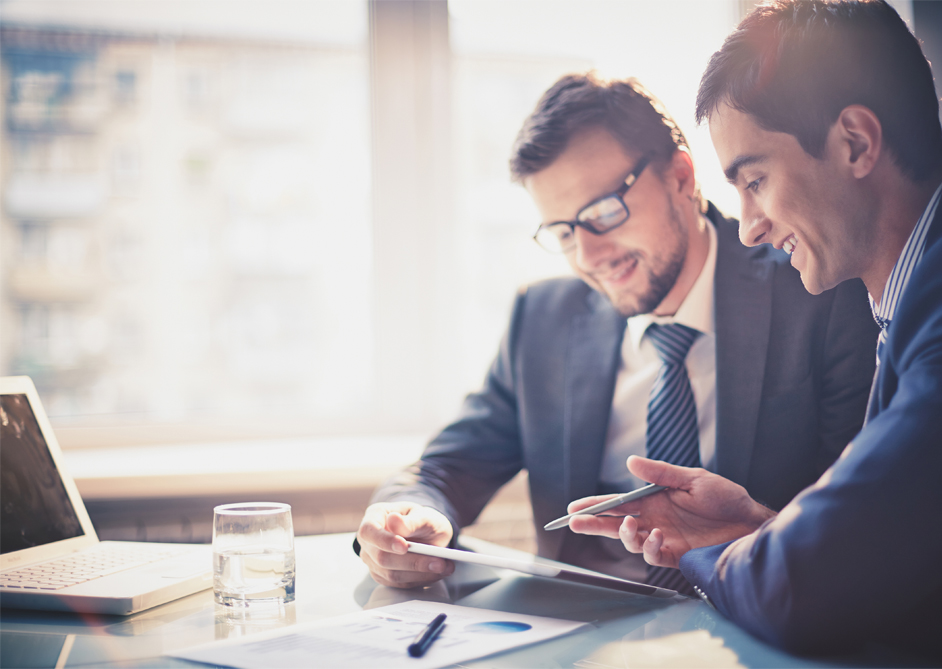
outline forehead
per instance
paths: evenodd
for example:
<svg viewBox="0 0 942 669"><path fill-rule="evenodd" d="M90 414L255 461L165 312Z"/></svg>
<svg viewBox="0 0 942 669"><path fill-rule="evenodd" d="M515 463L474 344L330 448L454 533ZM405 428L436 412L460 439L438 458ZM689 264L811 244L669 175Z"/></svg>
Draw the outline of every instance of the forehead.
<svg viewBox="0 0 942 669"><path fill-rule="evenodd" d="M594 128L575 135L557 159L547 167L523 180L523 184L533 199L544 222L573 219L580 209L593 200L615 190L635 164L635 157L628 154L617 140L607 131L601 128Z"/></svg>
<svg viewBox="0 0 942 669"><path fill-rule="evenodd" d="M741 175L741 171L749 166L780 163L799 165L811 158L802 148L795 137L786 133L769 131L760 127L751 116L723 104L710 116L709 127L711 138L722 168L728 179L733 182Z"/></svg>

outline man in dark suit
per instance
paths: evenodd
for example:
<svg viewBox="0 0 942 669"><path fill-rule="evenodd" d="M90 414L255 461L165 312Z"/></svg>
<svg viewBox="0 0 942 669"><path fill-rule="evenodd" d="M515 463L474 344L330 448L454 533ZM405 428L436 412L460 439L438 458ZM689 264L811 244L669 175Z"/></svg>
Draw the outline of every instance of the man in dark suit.
<svg viewBox="0 0 942 669"><path fill-rule="evenodd" d="M638 556L627 556L619 541L541 530L545 523L564 514L568 502L584 495L632 490L638 483L623 466L627 456L662 448L666 461L696 463L740 483L773 508L780 508L825 470L861 425L874 364L873 348L877 334L859 281L815 297L807 294L784 253L767 248L746 249L736 239L736 225L700 199L685 138L660 105L635 80L607 82L573 74L560 80L545 94L519 134L511 162L512 172L533 198L544 220L535 238L547 249L564 253L578 278L548 280L526 288L517 296L509 329L481 390L467 398L458 418L431 442L420 461L380 488L358 531L360 554L379 583L401 587L423 584L449 573L453 566L444 560L405 553L404 538L444 546L454 541L461 527L471 524L494 493L523 468L527 469L540 555L667 587L689 588L676 571L654 575ZM683 339L684 348L674 363L662 352Z"/></svg>
<svg viewBox="0 0 942 669"><path fill-rule="evenodd" d="M640 513L640 518L579 518L570 525L574 530L620 538L629 551L643 553L649 564L679 568L724 614L764 640L797 652L838 652L878 644L931 658L934 667L942 658L942 606L942 484L942 244L942 130L932 73L916 39L892 8L881 0L824 3L818 0L785 0L758 9L745 19L713 57L701 83L697 117L709 120L712 139L727 176L740 192L743 208L740 236L746 245L770 244L788 251L809 292L820 293L856 276L864 280L880 330L878 363L864 427L822 478L776 514L753 500L745 489L715 474L640 458L628 459L629 469L640 478L672 488L639 503L621 507L620 513ZM582 500L574 510L597 500Z"/></svg>

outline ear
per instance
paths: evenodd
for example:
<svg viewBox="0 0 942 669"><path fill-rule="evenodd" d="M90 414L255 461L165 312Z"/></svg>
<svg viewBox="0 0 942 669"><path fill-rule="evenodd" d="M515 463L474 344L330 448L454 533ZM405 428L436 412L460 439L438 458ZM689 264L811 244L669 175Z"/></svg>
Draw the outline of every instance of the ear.
<svg viewBox="0 0 942 669"><path fill-rule="evenodd" d="M693 197L696 191L696 182L693 161L688 151L683 148L678 148L672 156L670 165L668 169L668 173L676 183L679 194L689 198Z"/></svg>
<svg viewBox="0 0 942 669"><path fill-rule="evenodd" d="M852 105L843 109L839 115L834 128L840 148L840 159L847 165L854 177L859 179L868 176L874 169L882 152L882 126L876 114L870 109L861 105Z"/></svg>

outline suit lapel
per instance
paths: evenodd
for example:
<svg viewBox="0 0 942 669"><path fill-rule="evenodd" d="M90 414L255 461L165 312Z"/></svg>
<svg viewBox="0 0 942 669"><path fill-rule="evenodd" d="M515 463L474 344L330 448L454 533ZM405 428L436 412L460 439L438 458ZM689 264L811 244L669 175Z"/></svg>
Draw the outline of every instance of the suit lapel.
<svg viewBox="0 0 942 669"><path fill-rule="evenodd" d="M881 370L885 367L889 348L889 339L883 349L882 354L878 359L870 394L864 424L865 425L877 415L885 405L881 390ZM942 204L940 204L931 223L925 239L924 256L937 243L942 243Z"/></svg>
<svg viewBox="0 0 942 669"><path fill-rule="evenodd" d="M568 500L594 494L596 490L612 403L615 381L619 366L621 344L626 321L603 296L593 292L588 299L593 308L590 312L575 317L571 323L566 368L566 392L564 424L564 447L567 466L565 486Z"/></svg>
<svg viewBox="0 0 942 669"><path fill-rule="evenodd" d="M760 261L766 252L764 248L750 249L740 243L734 226L724 221L715 209L711 209L711 218L717 222L718 246L714 285L716 344L717 425L716 442L716 472L744 486L747 481L757 424L763 384L771 323L772 279L771 263Z"/></svg>

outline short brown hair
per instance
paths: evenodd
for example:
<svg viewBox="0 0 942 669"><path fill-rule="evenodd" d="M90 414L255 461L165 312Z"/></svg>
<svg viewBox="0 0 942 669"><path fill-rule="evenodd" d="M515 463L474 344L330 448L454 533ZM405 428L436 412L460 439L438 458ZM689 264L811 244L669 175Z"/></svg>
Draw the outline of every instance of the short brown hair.
<svg viewBox="0 0 942 669"><path fill-rule="evenodd" d="M685 137L662 103L634 79L603 81L591 73L564 75L543 95L517 135L510 161L512 180L519 181L548 167L564 150L572 137L583 130L600 127L611 133L627 153L649 156L657 167L666 164L678 148L688 149Z"/></svg>
<svg viewBox="0 0 942 669"><path fill-rule="evenodd" d="M752 117L762 129L794 135L806 153L820 159L828 133L843 109L855 103L869 108L881 120L884 142L902 171L917 182L936 174L942 163L942 129L939 122L939 107L930 66L913 34L892 7L882 0L774 0L753 10L712 57L699 85L696 113L697 122L703 122L723 103Z"/></svg>

